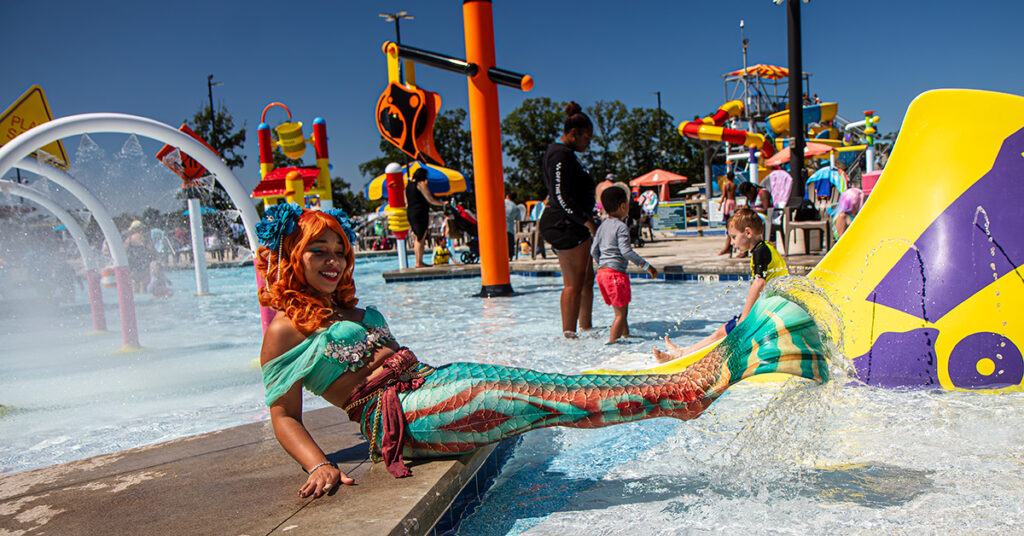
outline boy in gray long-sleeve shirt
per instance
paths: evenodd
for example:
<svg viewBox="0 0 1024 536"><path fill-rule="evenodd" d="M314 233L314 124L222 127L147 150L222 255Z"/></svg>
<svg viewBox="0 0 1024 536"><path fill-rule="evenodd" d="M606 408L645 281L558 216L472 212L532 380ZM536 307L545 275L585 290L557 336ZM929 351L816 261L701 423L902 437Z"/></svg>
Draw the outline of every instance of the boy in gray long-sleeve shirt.
<svg viewBox="0 0 1024 536"><path fill-rule="evenodd" d="M631 292L629 279L626 273L627 261L631 261L646 270L652 278L657 277L657 270L631 249L628 228L623 221L628 213L628 189L617 184L605 189L601 194L601 202L609 217L600 226L595 234L591 254L598 265L596 279L603 298L607 304L613 307L615 315L610 331L608 343L613 343L621 337L629 337L627 318Z"/></svg>

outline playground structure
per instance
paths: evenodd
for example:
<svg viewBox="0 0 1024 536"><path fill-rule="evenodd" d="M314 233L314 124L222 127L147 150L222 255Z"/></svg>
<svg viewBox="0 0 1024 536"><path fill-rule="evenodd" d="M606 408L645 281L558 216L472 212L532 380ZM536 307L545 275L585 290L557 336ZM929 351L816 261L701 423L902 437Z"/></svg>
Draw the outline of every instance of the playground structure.
<svg viewBox="0 0 1024 536"><path fill-rule="evenodd" d="M706 212L711 213L712 161L717 151L713 142L725 142L727 166L731 167L733 162L747 160L746 170L736 172L740 180L758 182L770 173L770 169L763 165L763 161L789 145L789 70L785 67L763 64L757 64L723 74L726 102L713 114L698 120L681 122L677 129L681 136L702 141L704 147L705 189L708 193ZM806 140L834 147L829 153L830 165L835 166L837 152L847 169L856 161L861 152L866 152L865 172L874 170L874 136L879 117L867 110L864 121L852 122L838 114L838 103L808 103L801 109ZM802 73L801 77L804 94L810 96L809 73ZM743 151L733 152L729 149L732 145L746 147Z"/></svg>
<svg viewBox="0 0 1024 536"><path fill-rule="evenodd" d="M333 208L333 201L329 167L328 139L326 132L326 121L321 117L316 117L313 122L313 132L310 138L304 138L301 122L293 122L291 113L287 106L280 102L271 102L263 110L257 132L259 149L261 180L252 193L253 198L262 199L266 207L283 202L292 202L305 207ZM308 144L315 148L316 166L275 168L273 154L276 147L280 147L284 155L293 159L299 159L305 154ZM270 127L266 122L267 112L274 107L281 107L288 113L288 120L275 127L277 142L273 138Z"/></svg>
<svg viewBox="0 0 1024 536"><path fill-rule="evenodd" d="M747 130L754 132L763 132L776 151L788 146L790 133L788 71L786 67L758 64L723 74L726 99L740 100L742 105L736 114L729 116L746 124ZM875 132L868 133L864 121L853 122L838 113L838 102L815 102L809 103L805 102L801 110L806 140L839 148L841 152L861 151L874 142L862 144L854 142L864 141ZM801 77L804 95L812 95L810 88L811 73L804 72ZM739 153L726 156L731 161L749 158L749 154ZM879 119L876 115L872 120L872 125L877 124ZM761 154L754 157L767 158L771 154ZM762 168L758 171L763 175L766 171Z"/></svg>
<svg viewBox="0 0 1024 536"><path fill-rule="evenodd" d="M415 62L467 76L477 215L478 219L481 266L481 297L507 296L512 294L504 214L504 182L497 85L503 85L527 91L533 89L532 77L496 67L492 6L489 0L466 0L463 4L466 51L465 60L401 44L385 42L382 49L387 58L389 84L377 104L378 127L383 137L413 157L428 160L441 158L433 148L431 128L441 99L415 87ZM404 58L407 80L402 81L398 61Z"/></svg>
<svg viewBox="0 0 1024 536"><path fill-rule="evenodd" d="M367 183L364 193L365 197L372 201L384 199L388 200L381 207L388 219L388 226L397 240L398 260L400 269L408 268L405 242L410 226L408 219L404 188L413 175L421 169L427 172L427 186L433 196L446 196L466 191L467 185L465 178L462 174L452 169L425 164L417 161L405 166L393 162L388 164L384 174L373 179Z"/></svg>
<svg viewBox="0 0 1024 536"><path fill-rule="evenodd" d="M15 166L42 175L64 187L91 211L109 245L114 264L124 345L125 350L139 348L139 342L130 270L120 234L101 201L83 185L56 167L28 157L35 149L69 136L98 132L111 132L140 135L175 146L190 155L211 172L216 180L221 184L240 213L250 247L254 252L258 244L254 232L258 218L255 210L248 201L248 196L241 184L223 161L195 138L156 120L124 114L94 113L64 117L38 125L20 134L0 148L0 176ZM273 310L261 308L261 315L266 323L273 317ZM264 285L257 273L257 285Z"/></svg>

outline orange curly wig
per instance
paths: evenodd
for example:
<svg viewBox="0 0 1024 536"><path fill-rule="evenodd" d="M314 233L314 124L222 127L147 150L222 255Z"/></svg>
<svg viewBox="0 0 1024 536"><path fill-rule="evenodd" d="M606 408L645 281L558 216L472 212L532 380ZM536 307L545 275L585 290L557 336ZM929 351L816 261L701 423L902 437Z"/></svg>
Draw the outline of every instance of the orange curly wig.
<svg viewBox="0 0 1024 536"><path fill-rule="evenodd" d="M263 245L258 249L255 261L257 269L268 285L259 290L259 303L285 314L303 334L308 335L322 327L325 320L334 314L333 304L328 300L310 295L301 264L301 257L308 244L327 230L332 230L340 236L345 248L346 268L342 274L337 288L331 297L338 306L345 309L353 307L358 303L352 276L354 265L354 252L345 232L335 218L323 212L304 210L298 221L298 230L282 239L280 251L272 251Z"/></svg>

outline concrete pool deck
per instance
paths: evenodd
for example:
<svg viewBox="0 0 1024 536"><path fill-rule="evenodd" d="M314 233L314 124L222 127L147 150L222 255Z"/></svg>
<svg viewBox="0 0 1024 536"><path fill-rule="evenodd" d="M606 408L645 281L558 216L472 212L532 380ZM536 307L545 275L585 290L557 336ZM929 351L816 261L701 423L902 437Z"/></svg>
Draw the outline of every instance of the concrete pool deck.
<svg viewBox="0 0 1024 536"><path fill-rule="evenodd" d="M305 412L303 421L333 462L358 482L356 486L343 486L320 499L300 498L297 493L306 475L277 443L268 420L214 432L0 477L0 535L60 534L65 535L126 534L309 535L334 534L368 535L429 534L452 527L465 504L486 488L483 480L496 474L509 443L501 443L458 458L421 463L410 462L414 477L395 480L380 463L369 462L367 445L342 410L328 408Z"/></svg>
<svg viewBox="0 0 1024 536"><path fill-rule="evenodd" d="M725 243L724 232L700 236L696 234L677 236L671 232L657 231L653 242L648 242L636 251L659 270L659 276L667 280L685 280L711 276L732 278L750 275L749 259L717 255ZM451 264L421 268L410 268L385 272L383 276L387 282L480 277L480 264ZM557 258L548 246L547 258L523 256L510 262L512 274L542 276L554 276L560 274ZM791 273L795 275L806 275L823 257L821 251L803 255L803 244L791 249L791 255L786 259ZM630 263L629 273L647 277L645 273ZM428 261L431 255L425 255Z"/></svg>

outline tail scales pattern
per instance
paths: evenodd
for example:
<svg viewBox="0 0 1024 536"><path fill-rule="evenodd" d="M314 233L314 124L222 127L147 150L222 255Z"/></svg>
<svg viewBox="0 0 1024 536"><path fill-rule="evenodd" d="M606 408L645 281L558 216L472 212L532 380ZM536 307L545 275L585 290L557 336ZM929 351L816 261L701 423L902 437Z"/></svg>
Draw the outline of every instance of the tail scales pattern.
<svg viewBox="0 0 1024 536"><path fill-rule="evenodd" d="M566 375L477 363L455 363L439 367L419 389L400 394L408 425L407 456L418 457L458 454L535 429L552 426L594 428L656 417L670 417L687 420L697 417L730 386L753 375L780 372L823 382L829 378L821 339L813 320L799 306L780 297L768 297L759 301L747 319L738 325L720 347L680 373L671 375Z"/></svg>

